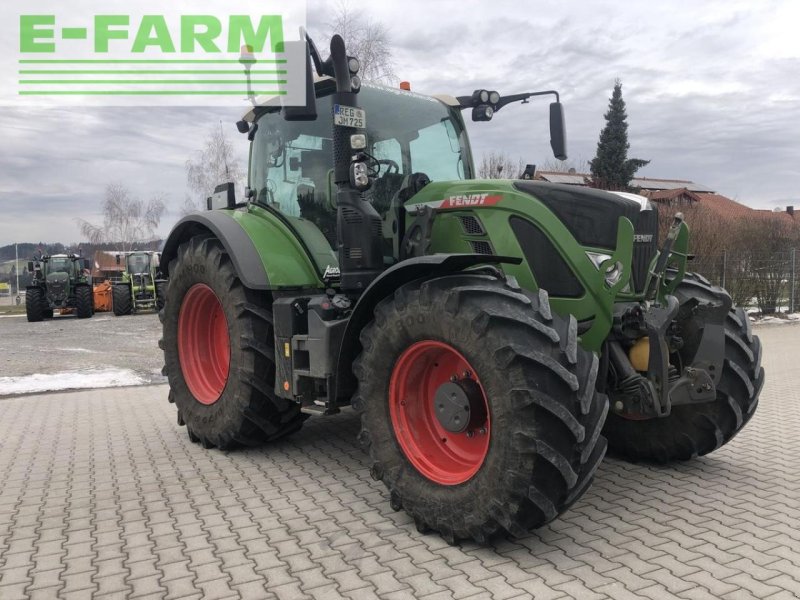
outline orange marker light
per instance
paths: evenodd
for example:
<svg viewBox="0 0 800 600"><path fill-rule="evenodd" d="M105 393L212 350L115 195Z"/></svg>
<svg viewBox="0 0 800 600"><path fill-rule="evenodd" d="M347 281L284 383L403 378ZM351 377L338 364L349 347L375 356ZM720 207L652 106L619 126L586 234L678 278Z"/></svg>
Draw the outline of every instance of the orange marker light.
<svg viewBox="0 0 800 600"><path fill-rule="evenodd" d="M290 386L288 381L284 381L283 383L283 387L285 391L289 391Z"/></svg>
<svg viewBox="0 0 800 600"><path fill-rule="evenodd" d="M411 87L410 82L406 81L401 81L399 85L400 89L403 90L407 91L411 91Z"/></svg>

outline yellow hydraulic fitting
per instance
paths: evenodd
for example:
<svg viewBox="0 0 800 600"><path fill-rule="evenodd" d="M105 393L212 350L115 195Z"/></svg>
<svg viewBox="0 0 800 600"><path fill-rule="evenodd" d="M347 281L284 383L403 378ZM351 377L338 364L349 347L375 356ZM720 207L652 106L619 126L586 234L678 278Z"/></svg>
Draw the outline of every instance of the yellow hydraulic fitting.
<svg viewBox="0 0 800 600"><path fill-rule="evenodd" d="M648 371L650 349L649 338L646 336L637 340L631 347L629 351L629 358L632 365L635 370L640 372L644 372Z"/></svg>

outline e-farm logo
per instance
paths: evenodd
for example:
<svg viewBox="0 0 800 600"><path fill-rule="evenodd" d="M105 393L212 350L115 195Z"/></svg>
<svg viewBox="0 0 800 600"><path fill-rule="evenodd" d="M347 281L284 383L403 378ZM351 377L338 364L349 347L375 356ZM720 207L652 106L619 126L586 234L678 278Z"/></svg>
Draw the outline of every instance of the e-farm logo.
<svg viewBox="0 0 800 600"><path fill-rule="evenodd" d="M130 104L229 104L238 100L254 105L279 96L284 105L303 104L305 97L305 52L299 39L305 16L305 3L241 0L204 2L200 11L195 3L175 3L177 8L165 8L166 3L151 0L143 2L80 2L81 14L67 10L67 3L37 2L50 5L51 11L44 11L34 0L32 10L18 14L18 35L17 96L21 99L57 98L60 103L69 102L68 98L92 99L93 103ZM97 4L97 13L86 12L87 5Z"/></svg>

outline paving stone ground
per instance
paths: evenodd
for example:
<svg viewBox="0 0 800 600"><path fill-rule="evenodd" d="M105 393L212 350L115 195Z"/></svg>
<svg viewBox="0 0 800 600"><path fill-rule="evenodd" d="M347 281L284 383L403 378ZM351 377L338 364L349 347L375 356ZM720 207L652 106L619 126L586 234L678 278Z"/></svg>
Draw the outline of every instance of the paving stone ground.
<svg viewBox="0 0 800 600"><path fill-rule="evenodd" d="M157 598L251 599L276 598L535 598L539 599L580 598L791 599L800 595L800 326L760 327L768 378L755 419L733 442L711 456L668 467L633 465L608 458L600 468L590 491L560 519L524 539L501 540L486 548L469 543L451 547L436 535L421 535L406 514L391 511L384 487L370 478L365 457L354 440L359 426L353 413L309 420L301 433L267 448L227 453L191 445L162 386L56 394L0 400L0 599Z"/></svg>

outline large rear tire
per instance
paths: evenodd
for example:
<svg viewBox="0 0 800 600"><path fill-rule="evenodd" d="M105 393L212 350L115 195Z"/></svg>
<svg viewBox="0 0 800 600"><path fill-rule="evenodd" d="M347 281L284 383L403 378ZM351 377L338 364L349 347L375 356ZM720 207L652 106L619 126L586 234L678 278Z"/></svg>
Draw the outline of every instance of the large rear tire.
<svg viewBox="0 0 800 600"><path fill-rule="evenodd" d="M31 287L26 290L26 314L28 322L38 322L43 320L44 316L43 307L46 302L42 289L38 287Z"/></svg>
<svg viewBox="0 0 800 600"><path fill-rule="evenodd" d="M156 310L159 311L164 308L168 283L168 281L164 280L158 280L155 282L156 304Z"/></svg>
<svg viewBox="0 0 800 600"><path fill-rule="evenodd" d="M759 338L753 335L748 317L741 308L733 307L725 318L725 356L722 375L718 385L716 399L711 402L675 406L668 417L643 420L629 420L613 413L609 415L604 432L608 439L610 451L630 460L647 460L662 463L678 460L687 460L710 453L727 443L745 426L754 413L758 403L758 397L764 382L764 369L760 366L762 349ZM678 326L683 331L700 331L703 325L699 318L689 309L691 300L715 301L716 295L725 292L700 275L688 273L674 292L683 310L679 311ZM685 348L680 353L690 352L692 348Z"/></svg>
<svg viewBox="0 0 800 600"><path fill-rule="evenodd" d="M607 443L600 434L608 407L606 397L595 391L598 357L578 347L576 320L551 314L546 292L529 296L514 283L506 283L490 275L462 274L406 284L375 307L375 320L361 332L363 351L353 367L360 383L352 405L363 416L359 440L372 457L371 475L386 484L393 509L406 509L421 530L434 529L450 542L467 537L482 543L495 534L506 532L519 537L553 519L583 495L604 455ZM452 398L448 419L442 419L446 397Z"/></svg>
<svg viewBox="0 0 800 600"><path fill-rule="evenodd" d="M91 318L93 314L93 292L91 287L87 285L78 285L75 289L76 314L79 319Z"/></svg>
<svg viewBox="0 0 800 600"><path fill-rule="evenodd" d="M122 316L131 314L132 310L132 305L131 288L129 284L125 283L121 283L112 285L112 305L114 316Z"/></svg>
<svg viewBox="0 0 800 600"><path fill-rule="evenodd" d="M307 416L301 413L298 404L274 395L275 373L271 303L268 293L251 290L243 285L226 251L217 239L198 235L180 246L176 257L169 265L170 281L164 307L159 313L163 328L162 347L165 359L164 374L169 378L169 400L177 405L179 425L186 425L190 439L207 447L231 448L240 445L254 445L277 439L298 430Z"/></svg>

